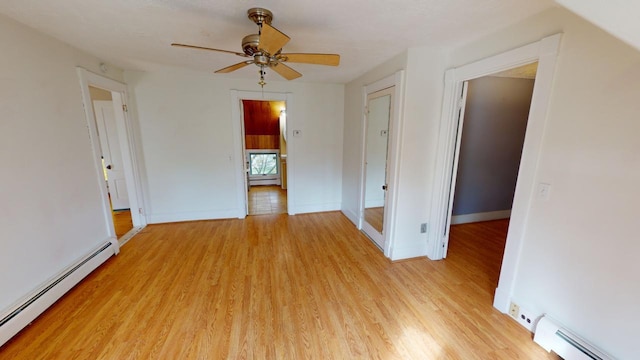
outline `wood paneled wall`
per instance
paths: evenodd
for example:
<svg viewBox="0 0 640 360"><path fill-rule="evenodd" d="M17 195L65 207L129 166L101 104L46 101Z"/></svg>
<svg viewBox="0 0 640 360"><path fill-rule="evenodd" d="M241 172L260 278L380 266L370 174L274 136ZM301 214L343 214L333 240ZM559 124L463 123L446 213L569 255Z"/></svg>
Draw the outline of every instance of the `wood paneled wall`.
<svg viewBox="0 0 640 360"><path fill-rule="evenodd" d="M279 149L279 135L245 135L245 149Z"/></svg>
<svg viewBox="0 0 640 360"><path fill-rule="evenodd" d="M245 135L245 145L247 149L280 149L280 129L279 122L280 110L284 108L284 101L267 101L243 100L244 121Z"/></svg>

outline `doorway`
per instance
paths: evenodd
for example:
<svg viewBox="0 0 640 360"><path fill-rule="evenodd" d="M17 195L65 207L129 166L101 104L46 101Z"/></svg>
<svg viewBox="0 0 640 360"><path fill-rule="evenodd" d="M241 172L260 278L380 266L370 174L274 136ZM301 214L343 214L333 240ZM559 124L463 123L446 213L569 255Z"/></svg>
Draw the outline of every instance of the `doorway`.
<svg viewBox="0 0 640 360"><path fill-rule="evenodd" d="M83 102L96 165L96 173L103 202L103 210L106 230L118 247L125 243L146 225L138 168L135 153L134 129L127 115L128 110L126 102L126 85L102 76L90 72L82 68L76 68L80 79Z"/></svg>
<svg viewBox="0 0 640 360"><path fill-rule="evenodd" d="M287 165L286 108L286 101L246 100L242 100L243 136L246 172L247 192L247 215L262 215L287 213Z"/></svg>
<svg viewBox="0 0 640 360"><path fill-rule="evenodd" d="M427 256L433 260L443 259L446 255L451 217L451 197L452 177L455 170L454 158L459 136L458 128L465 92L465 82L477 78L537 61L538 65L524 144L513 203L498 285L495 292L493 305L504 313L508 312L515 281L515 275L524 240L528 211L536 197L546 192L533 191L544 183L537 178L537 164L540 156L547 111L549 107L555 67L560 47L561 33L543 38L538 41L446 71L442 111L436 155L436 170L433 183L430 222L428 229Z"/></svg>
<svg viewBox="0 0 640 360"><path fill-rule="evenodd" d="M113 102L111 92L94 86L89 86L89 90L91 98L93 111L96 123L101 152L100 156L102 161L102 170L106 184L116 237L120 238L133 228L133 224L123 168L123 163L119 138L118 135Z"/></svg>
<svg viewBox="0 0 640 360"><path fill-rule="evenodd" d="M478 284L494 290L497 285L508 231L510 217L524 142L538 63L529 64L467 81L464 85L464 104L460 117L459 131L451 188L451 221L447 250L456 256L463 255L471 260Z"/></svg>

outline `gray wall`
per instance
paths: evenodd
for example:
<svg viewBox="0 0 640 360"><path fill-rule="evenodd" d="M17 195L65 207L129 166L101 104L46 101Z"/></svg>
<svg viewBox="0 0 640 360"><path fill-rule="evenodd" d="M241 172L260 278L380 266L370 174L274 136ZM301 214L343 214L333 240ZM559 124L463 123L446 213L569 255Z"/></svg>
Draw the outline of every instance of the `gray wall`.
<svg viewBox="0 0 640 360"><path fill-rule="evenodd" d="M453 209L453 215L462 215L511 209L533 89L534 80L496 77L483 77L469 82L466 107Z"/></svg>

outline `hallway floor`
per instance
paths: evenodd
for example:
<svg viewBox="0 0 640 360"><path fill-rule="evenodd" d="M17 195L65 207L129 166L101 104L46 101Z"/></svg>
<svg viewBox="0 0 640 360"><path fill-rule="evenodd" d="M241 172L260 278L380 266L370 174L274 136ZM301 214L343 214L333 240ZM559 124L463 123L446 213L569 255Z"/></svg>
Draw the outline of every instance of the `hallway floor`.
<svg viewBox="0 0 640 360"><path fill-rule="evenodd" d="M287 213L287 191L276 185L271 186L252 186L248 193L248 205L249 211L248 215L280 214Z"/></svg>

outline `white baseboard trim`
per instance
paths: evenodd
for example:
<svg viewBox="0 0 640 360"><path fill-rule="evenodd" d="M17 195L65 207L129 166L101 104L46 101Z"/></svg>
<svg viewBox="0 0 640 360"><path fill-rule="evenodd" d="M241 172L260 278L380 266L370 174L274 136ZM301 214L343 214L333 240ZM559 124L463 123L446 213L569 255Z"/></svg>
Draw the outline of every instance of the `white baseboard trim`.
<svg viewBox="0 0 640 360"><path fill-rule="evenodd" d="M357 214L353 211L349 209L341 209L341 211L357 228L359 222Z"/></svg>
<svg viewBox="0 0 640 360"><path fill-rule="evenodd" d="M271 185L281 185L281 181L278 177L278 179L259 179L251 180L250 178L249 182L250 186L254 186Z"/></svg>
<svg viewBox="0 0 640 360"><path fill-rule="evenodd" d="M488 212L477 213L451 216L451 223L452 225L469 223L502 219L510 218L511 214L511 209L507 210L504 210Z"/></svg>
<svg viewBox="0 0 640 360"><path fill-rule="evenodd" d="M226 209L228 210L211 211L189 212L157 214L151 214L147 215L147 220L149 224L165 223L186 221L209 220L221 219L238 218L239 213L240 213L238 209Z"/></svg>
<svg viewBox="0 0 640 360"><path fill-rule="evenodd" d="M320 212L337 211L341 211L341 205L340 201L335 203L313 204L298 205L293 209L295 210L294 214L313 213Z"/></svg>
<svg viewBox="0 0 640 360"><path fill-rule="evenodd" d="M389 256L390 260L395 261L409 259L419 257L427 256L428 248L427 250L426 242L425 240L424 244L420 243L417 243L412 246L408 247L398 248L393 248Z"/></svg>
<svg viewBox="0 0 640 360"><path fill-rule="evenodd" d="M384 205L384 197L383 199L371 200L365 202L365 206L366 208L377 207L383 207Z"/></svg>
<svg viewBox="0 0 640 360"><path fill-rule="evenodd" d="M0 346L6 342L35 319L84 278L113 255L117 249L114 243L109 240L98 247L79 260L75 262L63 271L47 282L41 287L36 289L24 298L19 303L0 315Z"/></svg>
<svg viewBox="0 0 640 360"><path fill-rule="evenodd" d="M497 287L494 296L493 307L505 314L509 312L510 302L510 297L509 293L504 291L501 288Z"/></svg>

